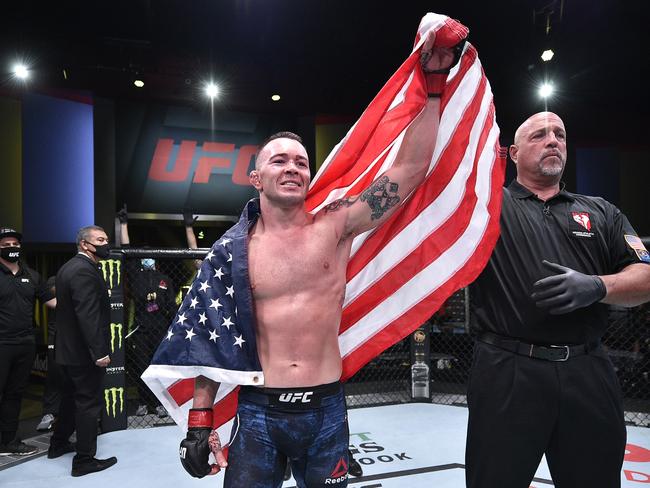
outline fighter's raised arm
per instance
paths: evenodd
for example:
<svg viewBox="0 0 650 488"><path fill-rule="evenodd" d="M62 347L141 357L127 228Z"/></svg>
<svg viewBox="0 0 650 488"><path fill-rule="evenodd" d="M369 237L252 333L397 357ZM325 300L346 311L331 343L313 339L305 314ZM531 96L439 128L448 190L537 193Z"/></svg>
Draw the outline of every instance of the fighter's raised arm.
<svg viewBox="0 0 650 488"><path fill-rule="evenodd" d="M440 115L440 96L444 88L449 70L458 58L454 49L434 46L436 33L430 32L424 42L421 53L421 65L427 83L428 99L422 111L406 131L403 142L391 168L379 176L361 194L333 201L322 210L326 214L336 213L341 220L342 230L341 239L353 237L377 226L384 222L416 187L424 180L434 151L438 130Z"/></svg>

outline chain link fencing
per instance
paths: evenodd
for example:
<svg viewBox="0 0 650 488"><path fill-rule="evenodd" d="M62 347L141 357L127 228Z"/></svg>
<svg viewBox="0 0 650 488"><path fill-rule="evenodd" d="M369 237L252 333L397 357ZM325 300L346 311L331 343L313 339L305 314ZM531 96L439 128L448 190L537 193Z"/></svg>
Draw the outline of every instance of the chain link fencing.
<svg viewBox="0 0 650 488"><path fill-rule="evenodd" d="M129 429L169 424L171 419L139 377L149 363L156 348L164 336L177 308L196 274L198 260L206 254L208 250L173 250L129 249L124 251L125 257L126 373L126 400ZM429 381L430 401L437 404L466 406L466 386L472 360L473 340L469 333L469 303L471 298L467 289L461 289L451 296L442 308L421 327L429 335ZM610 325L602 341L613 363L623 390L626 422L641 426L650 426L650 306L645 305L629 309L610 307ZM345 385L346 397L350 408L414 402L412 392L413 338L407 337L376 357L356 373ZM155 270L145 270L142 259L155 259Z"/></svg>
<svg viewBox="0 0 650 488"><path fill-rule="evenodd" d="M147 368L156 349L165 336L170 324L196 273L199 265L207 250L124 249L124 288L125 294L124 309L126 329L124 342L125 356L125 379L128 428L135 428L169 424L173 422L156 398L140 378L143 371Z"/></svg>

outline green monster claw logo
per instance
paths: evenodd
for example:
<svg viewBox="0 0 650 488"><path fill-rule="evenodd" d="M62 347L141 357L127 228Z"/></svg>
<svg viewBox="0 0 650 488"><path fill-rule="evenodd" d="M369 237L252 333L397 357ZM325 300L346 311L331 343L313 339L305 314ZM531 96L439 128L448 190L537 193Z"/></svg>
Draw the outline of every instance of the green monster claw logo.
<svg viewBox="0 0 650 488"><path fill-rule="evenodd" d="M108 416L116 417L118 412L117 409L117 402L119 397L119 413L123 413L124 399L124 387L113 387L112 388L104 389L104 398L105 402L106 412Z"/></svg>
<svg viewBox="0 0 650 488"><path fill-rule="evenodd" d="M99 261L104 280L108 284L110 289L113 289L121 285L121 260L108 259Z"/></svg>
<svg viewBox="0 0 650 488"><path fill-rule="evenodd" d="M111 353L115 353L115 340L117 334L118 344L118 349L122 349L122 333L123 327L121 323L110 323L110 330L111 340L110 344L111 348Z"/></svg>

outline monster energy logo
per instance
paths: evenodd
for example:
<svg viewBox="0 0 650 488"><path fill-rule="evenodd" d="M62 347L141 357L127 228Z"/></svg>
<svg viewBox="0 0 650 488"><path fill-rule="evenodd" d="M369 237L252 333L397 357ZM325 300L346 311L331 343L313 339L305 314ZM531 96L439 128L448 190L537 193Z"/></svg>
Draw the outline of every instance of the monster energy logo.
<svg viewBox="0 0 650 488"><path fill-rule="evenodd" d="M115 340L117 334L118 344L118 349L122 349L122 333L123 327L121 323L110 323L110 330L111 340L110 344L111 348L111 353L115 353Z"/></svg>
<svg viewBox="0 0 650 488"><path fill-rule="evenodd" d="M121 282L121 260L109 259L98 261L105 281L109 286L112 289L119 286Z"/></svg>
<svg viewBox="0 0 650 488"><path fill-rule="evenodd" d="M116 417L117 413L117 403L119 397L119 413L123 413L124 399L124 387L111 387L113 388L104 389L104 398L105 402L106 412L108 416Z"/></svg>

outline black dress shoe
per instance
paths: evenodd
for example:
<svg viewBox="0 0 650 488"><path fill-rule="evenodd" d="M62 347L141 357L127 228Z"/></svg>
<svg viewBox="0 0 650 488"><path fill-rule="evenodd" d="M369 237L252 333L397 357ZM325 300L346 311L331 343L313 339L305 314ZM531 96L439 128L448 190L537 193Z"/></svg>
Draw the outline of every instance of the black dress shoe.
<svg viewBox="0 0 650 488"><path fill-rule="evenodd" d="M363 471L361 465L353 458L351 454L349 456L349 462L348 473L352 476L356 477L360 477L363 475Z"/></svg>
<svg viewBox="0 0 650 488"><path fill-rule="evenodd" d="M47 455L48 459L54 459L59 457L67 453L74 452L75 450L75 446L72 442L68 442L58 445L53 445L51 442Z"/></svg>
<svg viewBox="0 0 650 488"><path fill-rule="evenodd" d="M88 461L74 462L73 463L71 474L73 477L77 477L96 472L104 470L112 466L117 463L117 457L111 457L106 459L101 460L101 459L92 458Z"/></svg>

